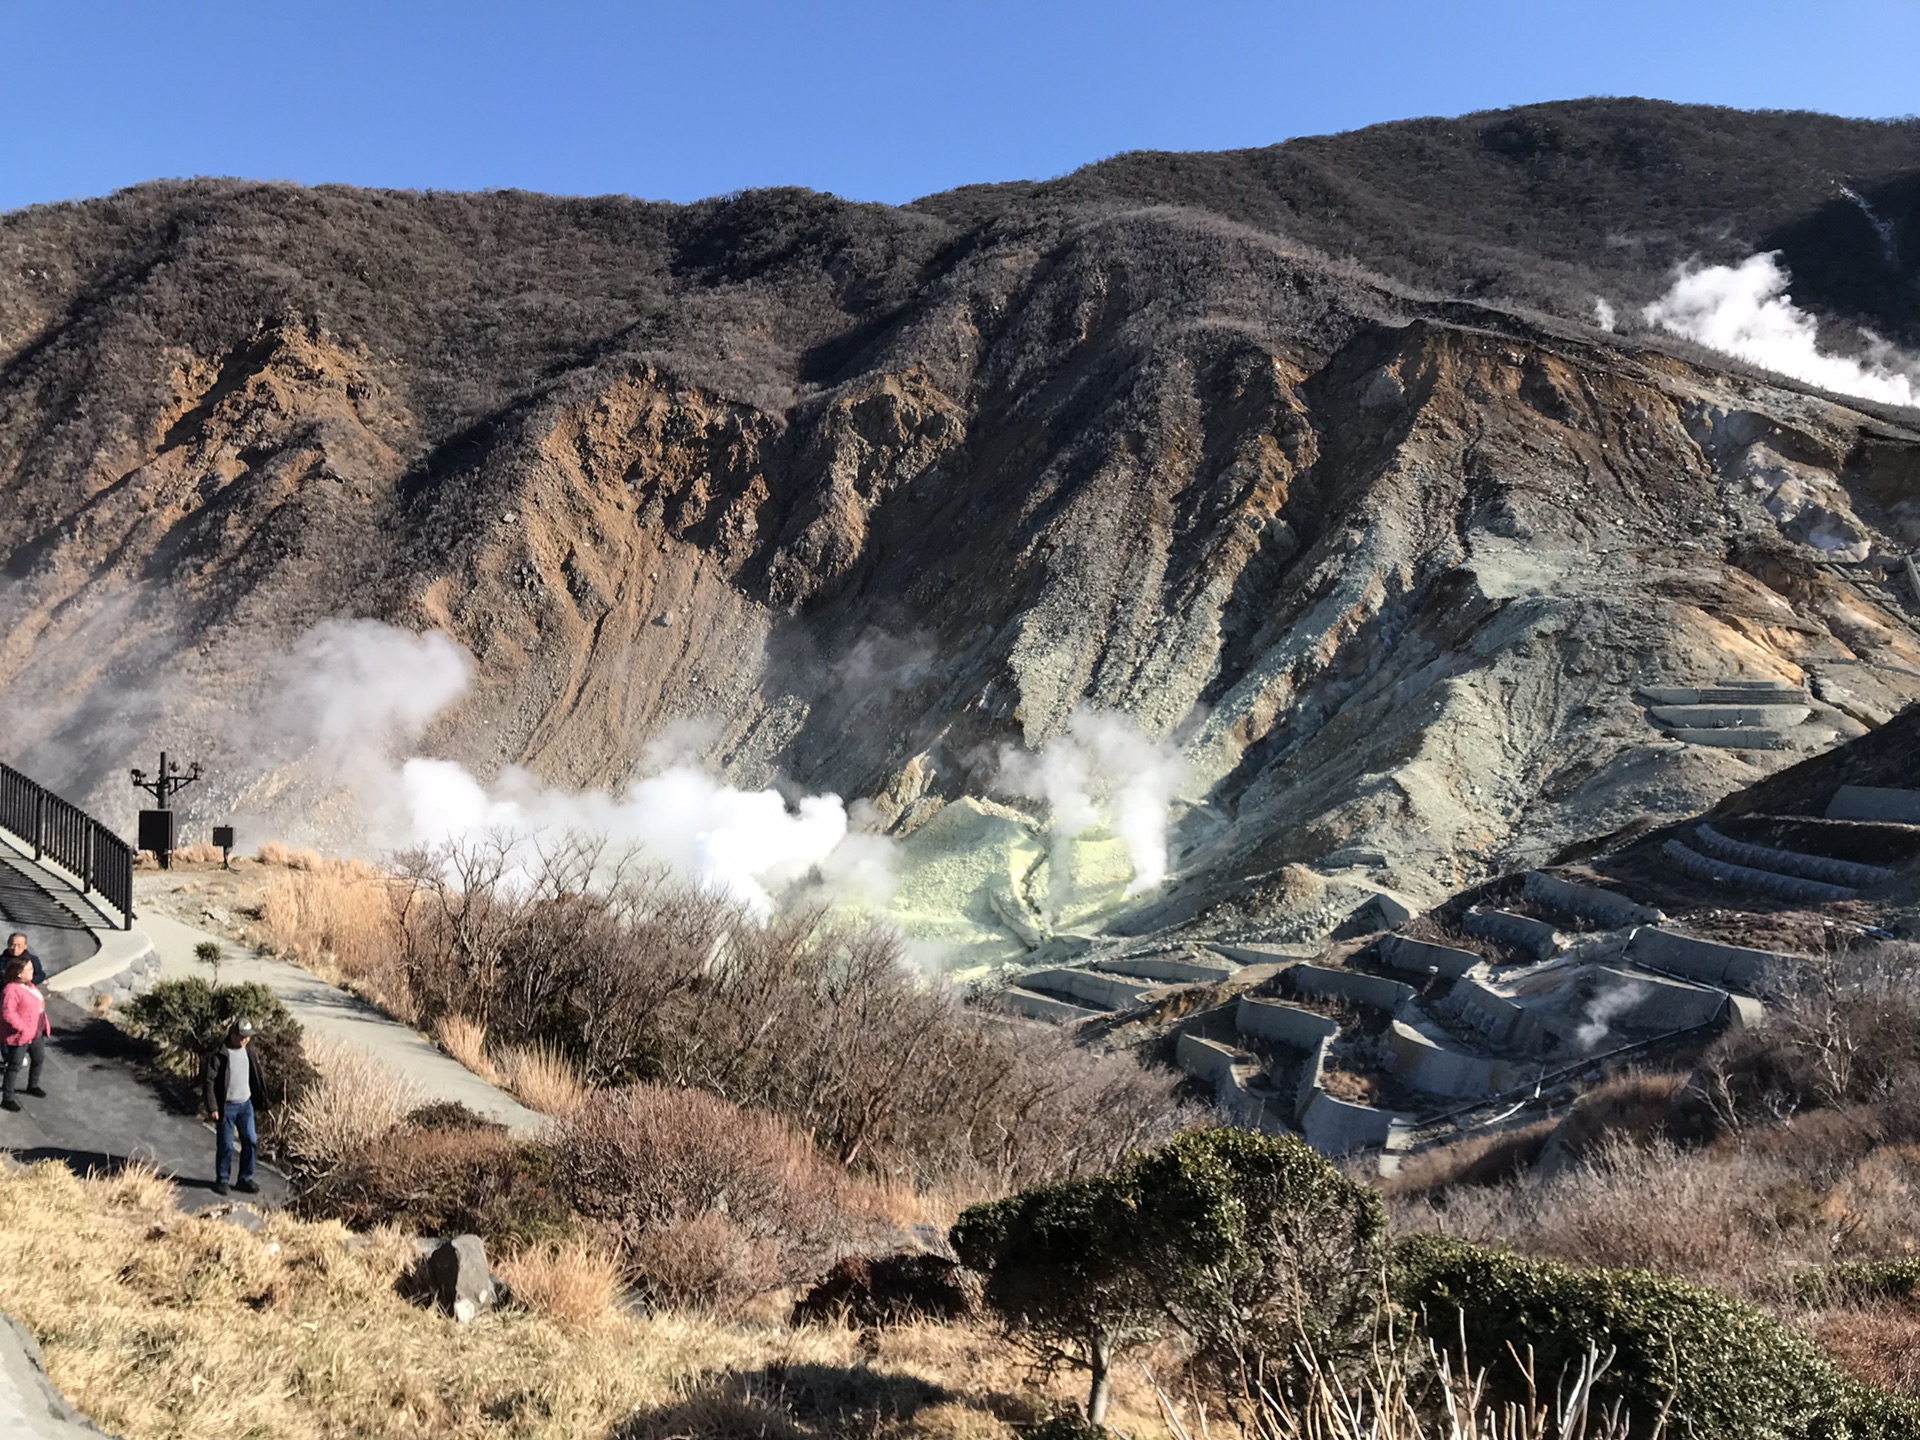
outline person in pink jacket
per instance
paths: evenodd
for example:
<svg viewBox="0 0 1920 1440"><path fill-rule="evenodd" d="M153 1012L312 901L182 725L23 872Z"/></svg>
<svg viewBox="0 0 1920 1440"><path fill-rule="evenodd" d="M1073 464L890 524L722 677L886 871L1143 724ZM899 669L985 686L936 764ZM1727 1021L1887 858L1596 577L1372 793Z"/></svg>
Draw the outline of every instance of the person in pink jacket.
<svg viewBox="0 0 1920 1440"><path fill-rule="evenodd" d="M5 1077L0 1083L0 1109L15 1111L22 1109L15 1097L17 1075L23 1064L28 1067L27 1095L45 1098L40 1082L46 1040L51 1032L44 999L33 981L33 965L28 958L9 959L7 981L0 989L0 1043L5 1044Z"/></svg>

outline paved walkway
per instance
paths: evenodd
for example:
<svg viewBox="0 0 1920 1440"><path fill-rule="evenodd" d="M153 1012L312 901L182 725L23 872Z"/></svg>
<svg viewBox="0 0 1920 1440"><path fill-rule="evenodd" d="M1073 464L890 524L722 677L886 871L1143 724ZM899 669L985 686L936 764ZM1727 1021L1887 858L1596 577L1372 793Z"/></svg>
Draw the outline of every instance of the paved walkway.
<svg viewBox="0 0 1920 1440"><path fill-rule="evenodd" d="M547 1125L547 1119L451 1059L428 1040L362 1000L291 963L258 955L235 943L148 909L140 914L139 922L161 958L161 978L210 977L209 967L193 958L196 945L210 940L222 947L221 984L258 982L271 988L308 1032L367 1050L419 1092L422 1102L455 1101L520 1133L533 1133Z"/></svg>

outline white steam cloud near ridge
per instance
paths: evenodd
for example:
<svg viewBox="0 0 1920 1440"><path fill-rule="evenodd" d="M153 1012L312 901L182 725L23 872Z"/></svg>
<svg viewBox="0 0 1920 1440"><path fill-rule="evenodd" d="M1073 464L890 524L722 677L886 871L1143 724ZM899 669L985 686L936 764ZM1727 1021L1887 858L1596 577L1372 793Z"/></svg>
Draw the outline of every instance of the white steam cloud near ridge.
<svg viewBox="0 0 1920 1440"><path fill-rule="evenodd" d="M1078 706L1071 715L1067 732L1050 740L1035 753L1004 746L1000 756L1000 782L1015 793L1047 802L1054 886L1064 891L1071 840L1102 823L1109 824L1128 849L1133 877L1125 892L1129 897L1159 888L1169 870L1168 844L1169 808L1186 774L1186 764L1173 744L1150 739L1126 715Z"/></svg>
<svg viewBox="0 0 1920 1440"><path fill-rule="evenodd" d="M684 763L668 764L621 794L554 788L523 768L510 766L489 784L455 761L403 755L419 743L432 721L465 693L473 676L472 658L442 631L416 634L375 620L324 621L301 639L281 709L287 729L312 741L312 762L326 779L350 789L359 801L370 839L378 846L468 844L503 839L510 843L581 834L605 840L616 853L634 851L686 881L726 895L764 921L783 891L816 875L830 890L883 903L891 891L890 844L877 836L853 833L846 808L837 795L805 796L792 809L776 790L743 791Z"/></svg>
<svg viewBox="0 0 1920 1440"><path fill-rule="evenodd" d="M1775 253L1753 255L1738 266L1683 267L1666 295L1641 310L1647 323L1729 355L1831 391L1903 406L1920 405L1920 362L1868 334L1874 350L1866 362L1820 351L1816 319L1793 303L1788 293L1790 280Z"/></svg>

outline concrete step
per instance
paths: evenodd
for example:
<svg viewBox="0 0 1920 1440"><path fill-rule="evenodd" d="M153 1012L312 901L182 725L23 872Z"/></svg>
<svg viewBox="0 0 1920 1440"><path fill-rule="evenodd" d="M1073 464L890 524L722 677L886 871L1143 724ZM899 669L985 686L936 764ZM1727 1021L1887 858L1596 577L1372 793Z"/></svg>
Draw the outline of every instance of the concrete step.
<svg viewBox="0 0 1920 1440"><path fill-rule="evenodd" d="M1837 789L1825 812L1828 819L1920 825L1920 790L1843 784Z"/></svg>
<svg viewBox="0 0 1920 1440"><path fill-rule="evenodd" d="M1642 687L1635 692L1636 696L1649 706L1665 706L1790 704L1805 704L1808 698L1806 689L1802 686L1781 683L1762 682L1751 687L1727 683L1698 687Z"/></svg>
<svg viewBox="0 0 1920 1440"><path fill-rule="evenodd" d="M1802 747L1803 740L1799 737L1771 729L1711 728L1707 729L1668 729L1669 738L1688 744L1716 748L1771 750L1795 750ZM1811 743L1812 737L1807 737L1807 743Z"/></svg>
<svg viewBox="0 0 1920 1440"><path fill-rule="evenodd" d="M1679 840L1667 840L1662 847L1663 854L1684 873L1694 878L1783 900L1800 903L1825 903L1859 898L1855 888L1775 873L1719 860L1695 851Z"/></svg>
<svg viewBox="0 0 1920 1440"><path fill-rule="evenodd" d="M1882 867L1738 841L1726 836L1709 824L1701 823L1693 829L1694 844L1701 851L1717 859L1748 868L1823 882L1837 886L1863 888L1887 883L1895 878L1895 872Z"/></svg>
<svg viewBox="0 0 1920 1440"><path fill-rule="evenodd" d="M1682 729L1760 728L1788 730L1805 722L1813 714L1810 704L1684 704L1649 707L1649 716L1663 727Z"/></svg>

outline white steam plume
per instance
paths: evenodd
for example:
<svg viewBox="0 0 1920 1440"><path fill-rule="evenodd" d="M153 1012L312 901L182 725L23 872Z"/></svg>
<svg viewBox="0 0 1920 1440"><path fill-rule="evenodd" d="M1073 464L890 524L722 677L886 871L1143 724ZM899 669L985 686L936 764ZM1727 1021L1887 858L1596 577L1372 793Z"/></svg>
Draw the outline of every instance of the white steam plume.
<svg viewBox="0 0 1920 1440"><path fill-rule="evenodd" d="M1148 738L1128 716L1079 706L1072 712L1067 733L1053 738L1035 754L1004 747L1000 757L1000 781L1012 791L1048 804L1055 885L1064 887L1070 841L1099 822L1109 823L1128 849L1134 876L1125 893L1130 896L1156 889L1167 879L1169 807L1187 771L1175 746Z"/></svg>
<svg viewBox="0 0 1920 1440"><path fill-rule="evenodd" d="M1636 1007L1647 994L1647 987L1638 983L1629 983L1608 990L1592 999L1587 1009L1584 1023L1576 1031L1576 1042L1582 1053L1593 1050L1608 1033L1615 1019Z"/></svg>
<svg viewBox="0 0 1920 1440"><path fill-rule="evenodd" d="M474 671L470 656L441 631L417 635L377 621L324 622L301 639L282 707L284 723L313 744L310 764L357 795L375 843L429 845L582 833L665 866L680 878L727 895L764 920L781 892L816 875L829 888L883 901L891 882L889 844L877 836L851 834L847 811L838 796L804 796L792 810L777 791L742 792L685 763L667 763L622 795L551 788L527 770L511 766L489 785L455 762L407 755L437 716L465 693ZM689 738L679 734L655 751L664 762Z"/></svg>
<svg viewBox="0 0 1920 1440"><path fill-rule="evenodd" d="M1816 319L1793 304L1788 294L1789 278L1772 253L1752 256L1739 265L1682 269L1668 293L1642 310L1647 322L1719 351L1832 391L1903 406L1920 403L1915 380L1916 362L1880 342L1867 362L1819 351Z"/></svg>
<svg viewBox="0 0 1920 1440"><path fill-rule="evenodd" d="M1608 332L1614 332L1617 324L1617 314L1613 305L1603 297L1596 297L1594 301L1595 321L1599 328Z"/></svg>

